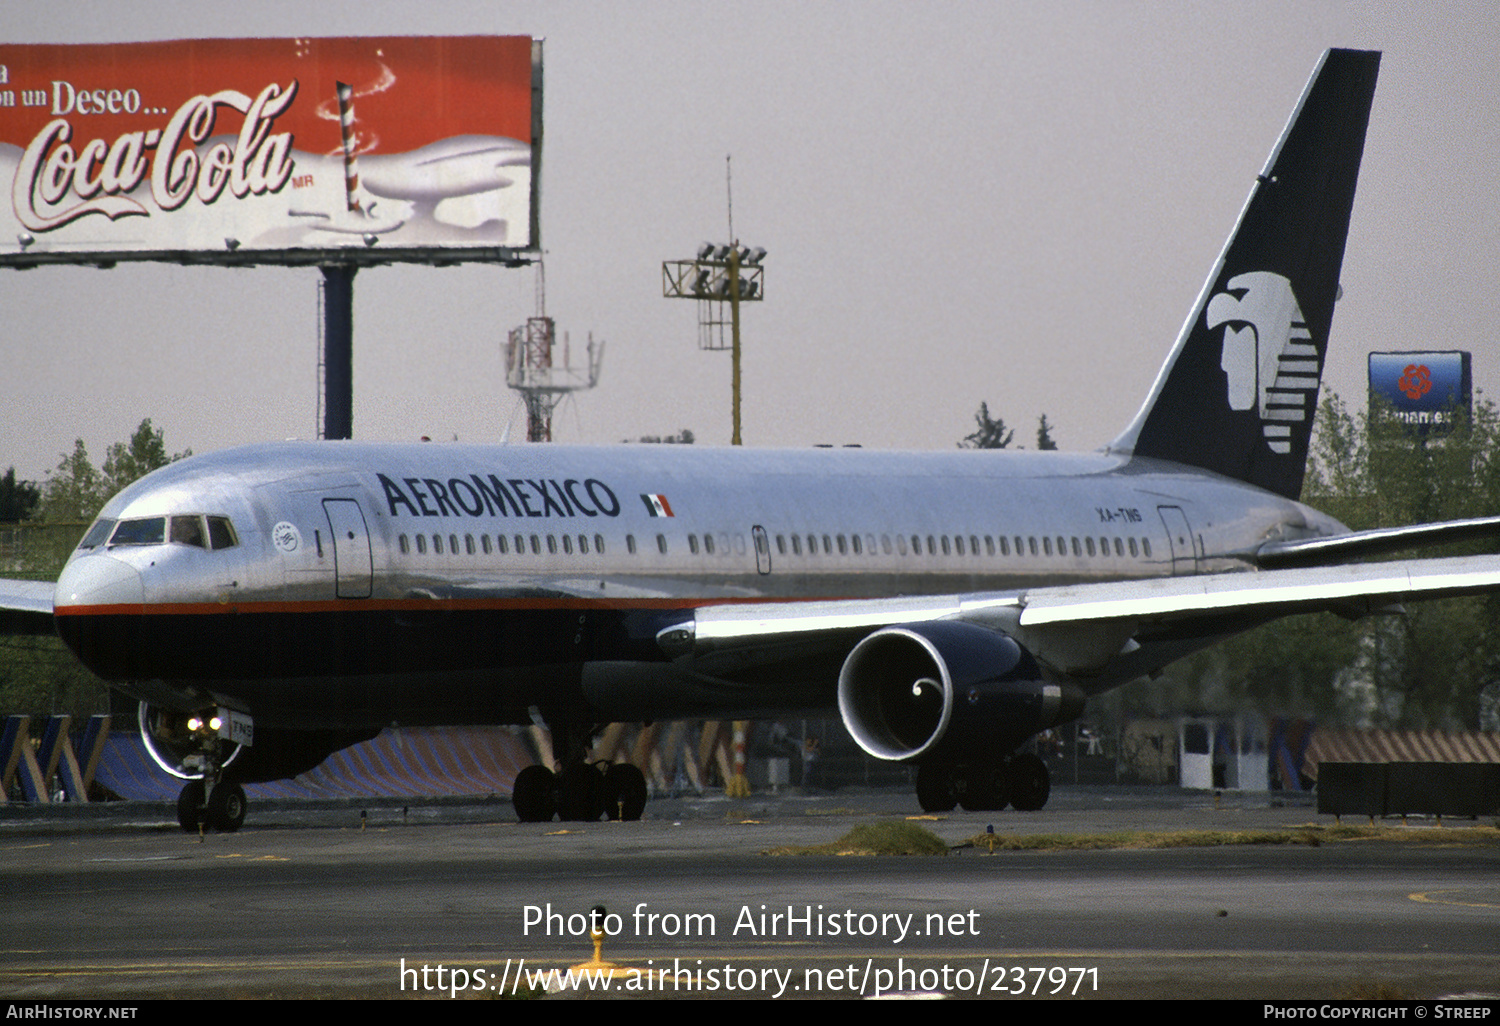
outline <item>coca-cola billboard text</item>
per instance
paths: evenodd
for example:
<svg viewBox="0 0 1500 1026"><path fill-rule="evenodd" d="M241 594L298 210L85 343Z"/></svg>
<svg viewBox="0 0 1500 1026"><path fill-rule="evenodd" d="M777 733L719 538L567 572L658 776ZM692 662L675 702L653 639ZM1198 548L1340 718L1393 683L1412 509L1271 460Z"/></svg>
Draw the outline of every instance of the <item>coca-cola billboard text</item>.
<svg viewBox="0 0 1500 1026"><path fill-rule="evenodd" d="M519 260L539 249L536 214L541 68L540 44L526 37L403 37L395 38L203 40L97 45L0 45L0 184L9 186L9 209L0 203L0 264L143 259L243 262L431 260Z"/></svg>

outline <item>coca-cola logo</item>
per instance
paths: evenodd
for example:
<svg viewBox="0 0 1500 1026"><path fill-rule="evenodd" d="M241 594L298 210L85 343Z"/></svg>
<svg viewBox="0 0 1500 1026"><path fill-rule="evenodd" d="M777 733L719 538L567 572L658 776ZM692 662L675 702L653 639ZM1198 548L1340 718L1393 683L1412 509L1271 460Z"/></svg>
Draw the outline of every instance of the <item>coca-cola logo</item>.
<svg viewBox="0 0 1500 1026"><path fill-rule="evenodd" d="M254 98L233 89L192 97L174 112L164 128L124 132L111 143L97 137L75 148L72 123L60 116L47 124L25 149L13 183L12 201L21 223L32 232L50 231L92 213L113 219L135 215L150 216L148 208L128 194L149 178L151 197L160 211L174 211L193 198L206 205L216 202L226 189L237 199L279 191L290 179L294 166L291 132L272 134L275 119L290 107L299 85L293 79L285 89L272 82ZM235 142L218 142L200 155L195 148L211 136L221 110L226 108L245 116ZM111 96L103 97L106 110Z"/></svg>

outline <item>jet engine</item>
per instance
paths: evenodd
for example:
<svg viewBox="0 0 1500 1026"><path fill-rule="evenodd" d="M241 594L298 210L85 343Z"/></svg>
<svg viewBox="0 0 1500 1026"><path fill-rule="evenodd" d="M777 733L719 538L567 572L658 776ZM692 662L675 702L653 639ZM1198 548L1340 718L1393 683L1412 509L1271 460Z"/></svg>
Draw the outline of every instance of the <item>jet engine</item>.
<svg viewBox="0 0 1500 1026"><path fill-rule="evenodd" d="M983 755L1006 755L1040 731L1075 719L1083 712L1084 696L1076 687L1045 682L1035 661L1012 637L981 626L957 621L934 621L881 629L862 640L846 658L839 677L838 700L842 719L857 743L874 757L895 761L962 761Z"/></svg>

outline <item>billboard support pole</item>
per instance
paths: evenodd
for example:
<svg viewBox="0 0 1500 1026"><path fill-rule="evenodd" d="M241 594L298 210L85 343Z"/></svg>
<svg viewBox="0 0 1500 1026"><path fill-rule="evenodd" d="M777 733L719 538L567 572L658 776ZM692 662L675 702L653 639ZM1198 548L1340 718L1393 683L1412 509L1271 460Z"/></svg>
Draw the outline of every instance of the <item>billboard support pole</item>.
<svg viewBox="0 0 1500 1026"><path fill-rule="evenodd" d="M325 379L323 438L328 439L352 439L352 335L353 281L357 268L351 264L320 264L325 283L324 322L324 351Z"/></svg>

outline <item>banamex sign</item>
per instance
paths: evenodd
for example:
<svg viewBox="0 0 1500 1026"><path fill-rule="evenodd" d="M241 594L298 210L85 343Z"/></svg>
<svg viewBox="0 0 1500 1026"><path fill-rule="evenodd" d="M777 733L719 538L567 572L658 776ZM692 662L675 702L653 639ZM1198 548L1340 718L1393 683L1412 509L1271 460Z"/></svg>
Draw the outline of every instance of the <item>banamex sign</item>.
<svg viewBox="0 0 1500 1026"><path fill-rule="evenodd" d="M445 259L495 259L497 251L537 250L533 173L538 127L532 89L540 84L540 47L527 37L402 37L382 39L193 40L109 45L0 45L0 183L9 184L9 209L0 203L0 263L94 258L286 260L301 252L345 251L353 259L375 260L396 251L440 250Z"/></svg>

